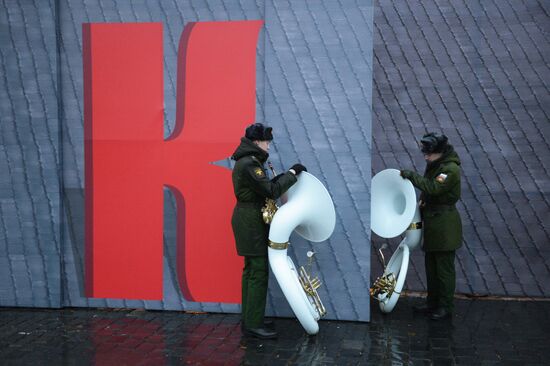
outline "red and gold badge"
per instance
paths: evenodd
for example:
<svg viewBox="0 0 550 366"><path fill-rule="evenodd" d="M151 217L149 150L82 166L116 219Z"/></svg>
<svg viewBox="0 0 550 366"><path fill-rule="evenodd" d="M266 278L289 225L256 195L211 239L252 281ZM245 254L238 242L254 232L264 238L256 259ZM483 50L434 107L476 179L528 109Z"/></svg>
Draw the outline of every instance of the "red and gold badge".
<svg viewBox="0 0 550 366"><path fill-rule="evenodd" d="M437 182L442 183L444 183L447 178L447 175L442 173L440 174L435 178Z"/></svg>

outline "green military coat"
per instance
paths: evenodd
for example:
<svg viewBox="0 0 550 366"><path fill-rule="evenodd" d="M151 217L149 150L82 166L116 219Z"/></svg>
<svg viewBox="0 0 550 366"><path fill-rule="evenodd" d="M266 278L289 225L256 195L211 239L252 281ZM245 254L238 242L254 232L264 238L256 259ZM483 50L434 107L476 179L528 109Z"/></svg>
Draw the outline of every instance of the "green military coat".
<svg viewBox="0 0 550 366"><path fill-rule="evenodd" d="M288 172L280 175L270 180L267 175L264 165L269 155L250 140L243 137L240 144L234 153L232 157L236 162L232 175L232 179L237 203L233 211L232 224L238 254L242 256L266 256L267 252L269 228L263 221L261 210L265 203L265 198L277 199L293 185L297 180L293 173Z"/></svg>
<svg viewBox="0 0 550 366"><path fill-rule="evenodd" d="M462 244L462 226L460 216L455 206L461 195L460 170L460 160L453 148L449 146L440 159L427 164L424 177L413 171L404 170L402 174L404 178L410 179L414 186L422 191L421 200L425 203L421 209L423 224L423 247L425 251L449 251L458 249Z"/></svg>

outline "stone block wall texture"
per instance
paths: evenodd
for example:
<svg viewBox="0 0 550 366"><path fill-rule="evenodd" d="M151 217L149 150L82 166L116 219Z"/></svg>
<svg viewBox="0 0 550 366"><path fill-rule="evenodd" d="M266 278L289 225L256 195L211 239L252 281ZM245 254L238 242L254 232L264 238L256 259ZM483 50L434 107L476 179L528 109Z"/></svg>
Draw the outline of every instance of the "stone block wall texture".
<svg viewBox="0 0 550 366"><path fill-rule="evenodd" d="M3 91L13 99L20 93L30 93L26 83L46 78L48 88L37 91L40 98L53 98L47 105L36 104L39 111L50 110L56 114L48 119L55 131L46 133L46 137L55 138L55 162L48 163L49 177L56 185L50 186L45 178L35 180L39 187L56 195L46 207L57 210L54 222L51 213L43 217L57 232L39 239L29 238L28 247L43 246L53 250L52 262L57 270L56 282L43 284L46 289L57 287L56 303L41 303L42 295L35 292L34 281L44 282L43 277L29 278L28 272L36 269L46 273L46 259L39 252L36 258L42 262L30 262L24 252L18 258L7 246L5 260L13 267L17 259L29 269L17 272L10 267L1 274L7 278L27 281L29 286L7 285L0 306L35 306L133 307L155 309L224 312L239 312L239 305L189 302L183 298L176 280L175 263L175 202L169 191L165 190L165 228L164 297L162 301L147 301L86 298L83 294L84 248L84 179L82 44L81 26L87 22L162 22L164 26L165 108L165 136L169 136L174 126L175 110L177 44L186 23L193 21L264 19L265 23L257 47L257 121L265 121L274 127L276 139L270 152L275 168L280 171L299 161L324 183L333 196L337 211L337 222L334 234L328 241L314 245L300 238L293 238L290 253L296 263L306 264L306 251L313 249L317 253L313 268L323 283L320 292L331 319L369 320L370 226L371 123L373 6L371 1L220 1L57 1L3 2L8 15L0 20L8 35L6 40L2 39L2 48L17 54L24 50L35 55L28 71L22 70L17 57L4 56L3 69L13 68L14 86L6 82ZM275 280L271 278L267 314L281 316L293 315ZM38 164L40 159L18 159L8 151L8 159L14 170L7 178L16 179L19 168L21 182L27 182L26 164ZM6 194L15 210L25 210L30 204L11 193L19 187L15 182L6 180ZM3 214L3 219L34 228L36 219ZM15 106L9 99L3 112L18 108L18 113L29 115L28 105ZM44 195L28 187L25 198L31 201L40 199ZM37 42L21 37L22 31L37 33ZM45 24L42 30L35 29L37 23L29 17L39 18ZM34 66L47 62L51 69L43 71ZM40 150L30 143L29 149L40 157ZM231 161L217 162L231 169ZM13 235L23 235L24 229L18 228ZM29 130L38 129L39 125L29 124ZM14 245L20 245L21 239L13 238ZM14 139L16 149L23 144ZM10 134L3 130L3 140Z"/></svg>
<svg viewBox="0 0 550 366"><path fill-rule="evenodd" d="M428 130L447 134L463 160L463 196L458 205L464 224L464 246L457 252L457 291L465 294L548 297L550 293L550 185L549 2L536 0L412 1L303 1L299 0L247 1L17 1L2 0L0 7L0 306L103 306L238 312L234 305L185 303L180 293L174 276L174 201L165 191L165 299L161 302L88 299L82 296L83 250L83 168L81 22L128 22L163 21L165 28L165 135L170 133L175 115L175 62L177 42L185 22L201 20L264 19L269 26L264 28L258 46L257 119L271 122L278 134L272 160L279 171L299 159L326 184L335 201L338 214L336 232L329 241L313 248L318 252L314 268L320 271L325 284L322 293L333 319L368 319L367 289L371 280L383 270L376 255L369 256L371 243L376 249L386 240L370 235L370 176L385 168L413 168L421 172L425 165L415 143ZM422 251L412 252L406 290L425 291ZM270 314L290 315L277 284L271 282L268 306ZM295 239L292 257L303 263L311 244ZM371 85L372 81L372 167L371 162ZM400 239L388 240L393 251Z"/></svg>
<svg viewBox="0 0 550 366"><path fill-rule="evenodd" d="M462 159L462 198L458 205L464 228L464 246L457 253L457 291L466 294L546 297L550 295L550 195L550 68L550 3L546 1L485 0L467 1L381 1L375 5L373 116L373 174L387 167L413 168L422 173L425 164L416 144L420 136L427 131L441 132L447 135ZM407 287L411 290L425 290L423 253L415 250L412 255ZM373 275L381 272L381 262L373 257ZM373 238L374 246L379 247L384 240Z"/></svg>
<svg viewBox="0 0 550 366"><path fill-rule="evenodd" d="M60 174L61 170L58 80L56 31L54 2L11 1L1 1L0 9L0 306L21 306L58 307L62 305L62 293L60 252L62 247L61 236L61 197Z"/></svg>

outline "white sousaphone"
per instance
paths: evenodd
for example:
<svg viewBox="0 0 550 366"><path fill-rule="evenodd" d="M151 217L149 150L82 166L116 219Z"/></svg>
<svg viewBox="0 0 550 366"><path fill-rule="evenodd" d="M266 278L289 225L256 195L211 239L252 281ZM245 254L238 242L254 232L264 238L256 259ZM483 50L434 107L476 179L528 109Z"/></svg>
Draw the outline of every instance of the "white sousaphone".
<svg viewBox="0 0 550 366"><path fill-rule="evenodd" d="M318 320L325 315L326 311L316 290L321 284L318 278L312 278L302 266L298 271L287 253L290 235L294 230L305 239L314 242L320 242L329 238L335 228L335 209L331 197L322 183L314 176L306 172L303 172L297 176L298 180L285 194L286 202L277 210L272 219L269 234L269 240L268 255L270 266L289 304L297 318L307 333L311 335L319 333ZM310 258L312 253L307 253Z"/></svg>
<svg viewBox="0 0 550 366"><path fill-rule="evenodd" d="M407 275L410 251L418 246L422 237L422 224L414 187L410 181L401 177L398 169L387 169L376 174L372 180L371 189L371 229L378 235L384 238L393 238L406 231L405 237L401 242L393 255L384 270L383 275L376 280L370 290L371 296L379 301L379 305L382 312L387 313L391 312L397 303Z"/></svg>

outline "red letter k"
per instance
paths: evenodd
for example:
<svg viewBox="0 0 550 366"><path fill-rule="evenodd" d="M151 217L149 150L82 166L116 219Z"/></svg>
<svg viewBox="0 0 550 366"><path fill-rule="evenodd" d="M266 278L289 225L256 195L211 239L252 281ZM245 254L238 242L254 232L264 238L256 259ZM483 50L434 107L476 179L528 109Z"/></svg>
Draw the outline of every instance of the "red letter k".
<svg viewBox="0 0 550 366"><path fill-rule="evenodd" d="M246 125L255 122L255 65L256 43L262 21L237 21L233 22L203 22L187 24L181 38L178 53L177 113L174 132L168 140L163 140L163 70L162 23L84 24L83 29L84 54L86 241L86 294L91 297L162 300L163 246L163 185L170 188L177 200L177 268L179 283L185 298L192 301L240 303L240 273L242 262L235 252L230 222L234 200L230 170L211 164L231 155Z"/></svg>

